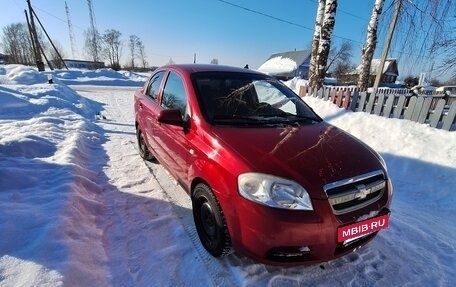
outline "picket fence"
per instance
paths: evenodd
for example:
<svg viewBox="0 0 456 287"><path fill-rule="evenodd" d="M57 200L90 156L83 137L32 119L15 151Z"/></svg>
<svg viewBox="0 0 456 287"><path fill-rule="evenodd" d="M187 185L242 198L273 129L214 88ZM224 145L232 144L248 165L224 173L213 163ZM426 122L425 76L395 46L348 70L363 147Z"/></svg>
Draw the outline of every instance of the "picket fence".
<svg viewBox="0 0 456 287"><path fill-rule="evenodd" d="M402 90L395 93L390 89L384 91L380 90L375 93L364 92L360 92L356 89L351 88L331 87L326 87L319 90L313 90L309 87L305 86L300 86L299 93L300 97L311 96L320 98L333 103L342 108L356 112L364 112L389 118L393 118L409 120L424 124L428 124L432 127L449 131L456 131L456 96L446 96L443 94L425 95L417 95L410 92L406 93Z"/></svg>

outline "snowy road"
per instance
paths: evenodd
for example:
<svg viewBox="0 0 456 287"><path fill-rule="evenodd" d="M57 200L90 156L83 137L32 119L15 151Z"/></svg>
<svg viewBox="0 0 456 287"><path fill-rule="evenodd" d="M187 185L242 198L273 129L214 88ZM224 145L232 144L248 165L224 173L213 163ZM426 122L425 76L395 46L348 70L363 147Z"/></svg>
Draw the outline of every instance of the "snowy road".
<svg viewBox="0 0 456 287"><path fill-rule="evenodd" d="M104 181L103 200L106 205L106 215L103 221L103 240L112 284L116 286L184 286L190 285L219 286L231 286L240 284L229 268L224 268L220 262L213 259L201 247L193 225L190 198L164 171L160 165L152 163L145 164L138 156L134 131L134 115L132 98L135 88L113 88L94 86L74 86L73 88L81 95L106 105L98 118L98 124L104 131L106 142L103 146L107 156L107 163L103 170L104 176L99 180Z"/></svg>
<svg viewBox="0 0 456 287"><path fill-rule="evenodd" d="M444 218L418 214L403 196L396 196L390 228L382 233L367 246L342 258L317 266L285 268L273 267L255 263L235 253L222 260L215 259L206 253L200 244L194 228L191 211L191 201L184 191L168 176L159 164L145 164L137 153L134 125L133 94L136 88L92 86L71 86L82 96L103 105L102 118L96 121L104 138L104 142L94 154L93 160L100 162L97 183L103 189L98 198L103 207L99 214L93 214L100 229L104 254L102 262L106 268L106 284L116 286L325 286L389 286L393 285L428 286L451 286L455 281L454 268L455 264L454 225L448 228L449 233L445 235L445 227L432 229L433 223ZM401 168L410 162L395 156L386 156L387 163L394 163L393 168ZM455 169L436 166L436 173L443 171L444 175L453 173ZM410 182L399 182L399 190ZM427 248L434 244L437 250L430 252ZM450 208L447 215L455 214Z"/></svg>

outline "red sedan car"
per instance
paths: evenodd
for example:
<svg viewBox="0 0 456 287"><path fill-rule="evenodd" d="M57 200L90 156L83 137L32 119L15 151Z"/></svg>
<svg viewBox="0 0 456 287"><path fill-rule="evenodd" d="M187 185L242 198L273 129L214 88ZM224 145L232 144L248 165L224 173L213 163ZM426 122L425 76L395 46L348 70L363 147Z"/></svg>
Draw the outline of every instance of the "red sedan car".
<svg viewBox="0 0 456 287"><path fill-rule="evenodd" d="M157 159L191 196L194 222L202 244L208 252L217 257L229 254L232 248L260 262L271 264L306 264L327 261L352 251L372 239L378 231L388 226L392 189L384 161L378 154L354 137L325 122L299 97L279 81L267 75L246 69L214 65L190 65L165 66L156 70L141 89L135 93L135 124L140 156L146 160Z"/></svg>

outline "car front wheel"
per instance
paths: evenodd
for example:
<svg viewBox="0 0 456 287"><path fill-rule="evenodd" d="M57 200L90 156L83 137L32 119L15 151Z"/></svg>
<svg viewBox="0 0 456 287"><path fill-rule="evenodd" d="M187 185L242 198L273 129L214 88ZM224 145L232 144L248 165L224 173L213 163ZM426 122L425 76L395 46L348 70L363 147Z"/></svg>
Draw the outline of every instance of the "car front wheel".
<svg viewBox="0 0 456 287"><path fill-rule="evenodd" d="M204 247L209 253L215 257L225 256L231 252L231 241L223 213L216 199L209 186L205 184L198 184L195 188L194 195L192 198L192 203L193 215L196 228L198 234L201 242Z"/></svg>

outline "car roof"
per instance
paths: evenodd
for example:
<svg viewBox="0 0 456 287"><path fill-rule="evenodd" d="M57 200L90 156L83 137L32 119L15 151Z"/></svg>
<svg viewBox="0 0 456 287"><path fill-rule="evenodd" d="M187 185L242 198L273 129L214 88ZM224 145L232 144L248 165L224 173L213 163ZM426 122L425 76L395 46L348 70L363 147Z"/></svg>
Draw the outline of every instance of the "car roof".
<svg viewBox="0 0 456 287"><path fill-rule="evenodd" d="M244 68L223 65L209 64L175 64L171 65L163 66L157 70L168 69L172 69L179 70L186 73L191 74L198 72L226 72L249 73L257 74L261 75L265 75L265 74L252 70Z"/></svg>

